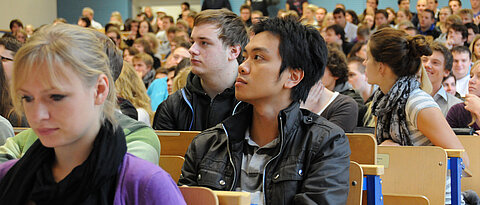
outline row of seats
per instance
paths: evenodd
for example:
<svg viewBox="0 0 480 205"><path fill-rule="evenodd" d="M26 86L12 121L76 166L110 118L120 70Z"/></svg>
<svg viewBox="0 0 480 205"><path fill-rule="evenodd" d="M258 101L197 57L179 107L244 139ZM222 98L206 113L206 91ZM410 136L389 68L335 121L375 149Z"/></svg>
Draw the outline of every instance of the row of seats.
<svg viewBox="0 0 480 205"><path fill-rule="evenodd" d="M461 159L464 150L446 150L439 147L430 146L402 147L378 146L373 134L347 134L352 152L350 168L350 190L347 202L348 205L369 204L445 204L445 189L447 170L457 167L452 159ZM201 132L193 131L156 131L162 147L159 165L169 173L176 182L179 178L184 160L183 156L194 137ZM250 197L248 193L238 192L223 192L213 191L206 188L191 188L180 187L186 201L192 200L190 204L250 204ZM480 194L480 148L480 136L460 135L458 136L470 158L470 168L463 171L463 177L461 181L461 190L473 190ZM198 192L203 197L216 198L210 203L200 203ZM454 179L455 177L453 170L451 174ZM456 184L452 184L453 191ZM14 130L18 132L23 130Z"/></svg>
<svg viewBox="0 0 480 205"><path fill-rule="evenodd" d="M463 150L445 150L439 147L430 146L424 147L395 147L377 146L376 140L372 134L347 134L352 151L350 173L350 192L347 204L444 204L445 187L447 171L450 165L449 159L461 158ZM162 155L174 155L178 157L162 156L160 161L170 158L175 158L177 164L173 175L174 179L178 180L183 159L182 157L187 150L190 143L199 132L156 131L162 145ZM462 190L472 189L480 194L480 166L474 166L480 164L480 150L474 147L480 147L480 136L458 136L470 157L471 168L462 173L468 177L462 178L461 183ZM370 199L367 190L375 190L375 179L377 175L380 195L372 193ZM372 176L372 185L368 186L367 176ZM165 169L171 169L161 161L161 166Z"/></svg>

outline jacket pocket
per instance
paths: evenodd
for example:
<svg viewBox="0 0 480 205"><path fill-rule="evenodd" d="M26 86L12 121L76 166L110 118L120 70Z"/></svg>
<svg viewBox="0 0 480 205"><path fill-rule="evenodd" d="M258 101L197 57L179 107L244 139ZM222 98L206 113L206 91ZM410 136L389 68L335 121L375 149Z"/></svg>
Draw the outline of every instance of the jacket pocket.
<svg viewBox="0 0 480 205"><path fill-rule="evenodd" d="M286 164L288 165L279 166L277 170L273 173L272 181L274 184L277 183L288 181L298 181L303 180L304 171L303 168L303 164Z"/></svg>
<svg viewBox="0 0 480 205"><path fill-rule="evenodd" d="M201 186L208 187L215 190L224 190L226 186L226 180L223 174L217 171L210 170L206 169L200 169L197 178L198 185Z"/></svg>

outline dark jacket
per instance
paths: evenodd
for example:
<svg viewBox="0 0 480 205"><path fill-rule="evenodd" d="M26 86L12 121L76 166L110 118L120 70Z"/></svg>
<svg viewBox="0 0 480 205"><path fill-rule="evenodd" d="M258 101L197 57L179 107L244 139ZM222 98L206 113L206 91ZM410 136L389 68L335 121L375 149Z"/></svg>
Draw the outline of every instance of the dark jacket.
<svg viewBox="0 0 480 205"><path fill-rule="evenodd" d="M203 10L212 9L220 9L225 8L229 10L232 10L229 0L204 0L201 8L202 12Z"/></svg>
<svg viewBox="0 0 480 205"><path fill-rule="evenodd" d="M280 141L276 148L276 154L265 166L263 181L263 190L265 197L265 204L346 204L349 187L349 175L350 149L348 140L342 129L323 118L307 110L300 109L298 103L292 103L289 107L281 111L278 116L279 125ZM208 187L215 190L235 190L239 185L245 135L245 131L250 125L253 107L248 106L218 125L203 132L194 138L186 154L181 176L178 185L184 185Z"/></svg>
<svg viewBox="0 0 480 205"><path fill-rule="evenodd" d="M348 82L343 82L345 83L338 84L335 86L333 91L339 92L341 94L349 96L357 103L358 107L358 109L357 126L359 126L363 125L363 118L367 110L367 108L364 103L364 101L360 94L358 94Z"/></svg>
<svg viewBox="0 0 480 205"><path fill-rule="evenodd" d="M221 93L215 96L213 101L204 90L201 85L199 77L192 73L188 75L186 86L183 89L179 90L172 94L164 101L159 105L154 116L153 127L156 130L176 130L201 131L214 126L233 114L235 108L240 102L236 100L233 86L225 90Z"/></svg>

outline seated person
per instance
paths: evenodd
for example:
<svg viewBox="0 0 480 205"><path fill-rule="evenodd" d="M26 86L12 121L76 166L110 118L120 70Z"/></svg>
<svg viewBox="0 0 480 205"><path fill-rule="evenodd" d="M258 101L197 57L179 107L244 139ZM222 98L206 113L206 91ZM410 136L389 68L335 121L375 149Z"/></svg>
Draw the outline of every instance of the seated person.
<svg viewBox="0 0 480 205"><path fill-rule="evenodd" d="M461 143L446 121L438 105L429 94L420 89L420 82L416 79L415 74L419 71L422 56L430 56L432 52L425 37L420 35L411 37L402 31L386 28L373 34L368 45L368 56L366 62L367 77L370 84L379 84L379 89L375 92L373 100L372 110L377 119L375 133L377 141L380 145L389 146L437 146L447 149L464 149ZM449 204L451 199L450 188L446 189L446 204ZM467 153L463 157L463 161L468 168L469 162ZM447 187L450 187L449 178L447 181Z"/></svg>
<svg viewBox="0 0 480 205"><path fill-rule="evenodd" d="M456 46L458 47L454 47L451 51L453 58L452 74L455 76L456 80L456 90L463 98L467 93L468 89L468 85L470 77L469 72L470 74L471 64L472 64L471 57L472 56L470 51L468 47L462 46Z"/></svg>
<svg viewBox="0 0 480 205"><path fill-rule="evenodd" d="M357 104L350 96L343 95L338 92L333 92L323 86L321 79L312 87L305 102L301 104L301 108L307 109L325 118L329 121L335 124L341 128L346 132L353 132L353 131L357 125L356 121L350 119L356 119L358 115L358 109Z"/></svg>
<svg viewBox="0 0 480 205"><path fill-rule="evenodd" d="M374 85L368 84L366 77L365 71L365 67L363 64L363 62L365 58L362 58L354 56L355 57L350 57L348 60L348 81L352 86L354 90L360 94L363 99L365 103L370 101L375 88L376 88ZM365 46L367 45L366 43ZM366 56L366 51L365 54Z"/></svg>
<svg viewBox="0 0 480 205"><path fill-rule="evenodd" d="M339 46L345 55L349 54L354 44L349 42L346 40L344 28L337 24L333 24L335 25L328 26L326 29L325 41L330 45L331 44L335 44Z"/></svg>
<svg viewBox="0 0 480 205"><path fill-rule="evenodd" d="M468 30L466 26L462 24L453 23L449 28L448 26L447 39L445 45L447 48L452 49L453 47L460 46L465 46L468 39Z"/></svg>
<svg viewBox="0 0 480 205"><path fill-rule="evenodd" d="M434 99L439 106L441 110L443 115L446 116L449 110L452 106L463 101L454 96L446 92L442 84L443 78L449 75L452 69L453 59L452 55L448 49L443 45L437 42L434 42L429 46L433 53L429 56L422 56L422 63L427 73L429 79L432 85L432 91L430 94Z"/></svg>
<svg viewBox="0 0 480 205"><path fill-rule="evenodd" d="M240 103L235 99L234 90L234 85L237 73L239 63L243 58L241 54L244 47L249 40L245 26L241 19L234 13L225 9L218 10L206 10L201 12L196 16L191 35L194 43L190 48L192 72L188 75L186 86L172 94L157 107L152 127L156 130L197 130L201 131L214 126L231 115Z"/></svg>
<svg viewBox="0 0 480 205"><path fill-rule="evenodd" d="M480 94L480 63L478 60L472 67L470 74L472 76L469 82L469 94L466 93L465 102L454 105L450 110L447 115L447 120L449 124L452 128L466 128L470 127L477 131L478 135L480 128Z"/></svg>
<svg viewBox="0 0 480 205"><path fill-rule="evenodd" d="M458 98L461 99L460 93L456 92L456 79L455 77L451 72L448 76L443 78L442 83L443 86L446 92L452 95L453 95Z"/></svg>
<svg viewBox="0 0 480 205"><path fill-rule="evenodd" d="M124 132L116 122L114 114L116 95L108 59L105 53L103 43L91 30L67 24L59 24L42 27L18 52L16 57L20 63L15 63L12 81L12 97L16 110L23 113L32 127L29 131L39 137L21 159L13 160L0 164L0 201L15 204L128 204L139 203L174 204L185 204L181 193L169 175L158 166L127 153L127 148Z"/></svg>
<svg viewBox="0 0 480 205"><path fill-rule="evenodd" d="M14 136L14 131L12 126L8 120L1 116L0 117L0 145L2 145L5 143L6 139Z"/></svg>
<svg viewBox="0 0 480 205"><path fill-rule="evenodd" d="M150 85L155 79L155 71L152 66L153 66L153 60L151 56L145 53L138 53L132 58L133 65L137 73L142 79L144 84L147 89Z"/></svg>
<svg viewBox="0 0 480 205"><path fill-rule="evenodd" d="M133 66L124 61L122 71L118 78L115 82L116 92L117 90L117 96L121 97L127 100L132 103L138 114L138 121L143 122L149 126L151 126L151 122L153 118L154 113L151 109L150 100L145 87L141 78L137 74Z"/></svg>
<svg viewBox="0 0 480 205"><path fill-rule="evenodd" d="M364 104L364 99L355 91L350 83L348 83L348 68L346 58L344 54L339 50L329 45L328 50L328 61L326 66L325 73L322 78L322 81L325 87L331 91L335 92L339 92L341 94L346 95L352 98L357 102L358 110L357 124L362 125L363 117L365 113L367 108Z"/></svg>
<svg viewBox="0 0 480 205"><path fill-rule="evenodd" d="M192 142L186 154L179 185L203 186L218 190L231 190L251 192L251 204L346 204L349 186L349 160L350 150L347 138L341 128L311 112L299 108L299 101L305 101L312 86L321 79L327 60L327 50L324 40L316 29L302 25L293 17L263 19L252 27L254 36L245 48L245 61L238 67L238 77L235 84L235 95L237 99L249 103L246 107L221 123L199 134Z"/></svg>
<svg viewBox="0 0 480 205"><path fill-rule="evenodd" d="M157 136L151 128L147 125L134 119L124 114L131 113L131 108L135 111L135 115L137 115L136 110L130 102L126 100L122 100L123 102L120 106L120 110L116 110L114 114L118 124L122 127L126 137L127 145L127 151L132 154L140 158L144 159L158 165L160 151L160 143ZM0 146L0 163L13 159L20 159L38 138L31 128L22 132L7 140L3 146ZM114 43L105 35L97 31L92 30L103 45L105 53L107 54L112 76L114 80L118 79L122 69L123 63L121 52L116 47Z"/></svg>

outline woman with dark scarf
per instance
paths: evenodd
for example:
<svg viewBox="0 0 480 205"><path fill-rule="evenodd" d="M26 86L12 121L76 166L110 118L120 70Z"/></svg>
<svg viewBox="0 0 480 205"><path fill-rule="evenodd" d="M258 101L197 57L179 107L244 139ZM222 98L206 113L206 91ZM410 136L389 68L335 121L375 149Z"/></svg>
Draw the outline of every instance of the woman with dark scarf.
<svg viewBox="0 0 480 205"><path fill-rule="evenodd" d="M157 166L127 153L125 137L122 128L118 126L114 118L116 95L107 57L103 49L103 45L92 31L76 26L65 24L45 26L33 36L16 54L11 95L14 106L21 113L25 115L31 127L39 139L32 145L20 160L13 160L0 164L0 203L19 204L185 204L179 189L167 173Z"/></svg>
<svg viewBox="0 0 480 205"><path fill-rule="evenodd" d="M375 130L377 141L380 145L395 146L425 146L432 145L441 147L447 149L464 149L462 145L448 124L439 107L430 95L423 91L419 88L420 84L416 79L415 74L419 71L422 56L427 56L433 54L424 36L418 35L410 38L405 32L391 28L385 28L374 33L369 41L367 49L367 58L364 63L366 66L366 75L370 84L377 84L380 88L374 94L372 109L373 114L377 117L376 127ZM466 152L463 158L465 164L468 168L469 162ZM447 205L450 198L450 190L447 190L446 199Z"/></svg>

